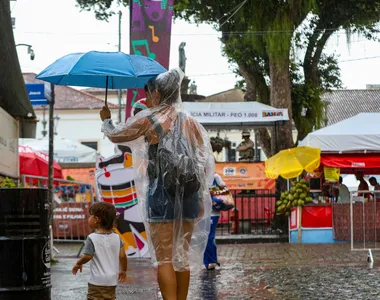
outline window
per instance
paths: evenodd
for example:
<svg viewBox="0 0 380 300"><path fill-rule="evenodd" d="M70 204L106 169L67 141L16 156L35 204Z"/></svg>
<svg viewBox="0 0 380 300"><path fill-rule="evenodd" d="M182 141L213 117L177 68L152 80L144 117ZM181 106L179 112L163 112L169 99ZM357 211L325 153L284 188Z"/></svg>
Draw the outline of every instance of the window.
<svg viewBox="0 0 380 300"><path fill-rule="evenodd" d="M96 150L97 152L98 150L98 142L96 141L87 141L85 142L81 142L81 144L82 144Z"/></svg>

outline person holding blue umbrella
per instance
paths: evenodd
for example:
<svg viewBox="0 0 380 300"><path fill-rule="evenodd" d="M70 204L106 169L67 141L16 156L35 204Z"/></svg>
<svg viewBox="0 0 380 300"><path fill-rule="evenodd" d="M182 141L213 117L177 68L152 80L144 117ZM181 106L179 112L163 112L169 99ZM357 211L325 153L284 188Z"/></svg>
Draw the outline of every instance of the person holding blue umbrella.
<svg viewBox="0 0 380 300"><path fill-rule="evenodd" d="M108 89L127 89L143 88L148 80L166 71L167 70L156 61L144 56L126 54L122 52L110 52L91 51L84 53L74 53L66 55L62 57L50 65L37 75L36 78L45 81L49 82L55 85L74 86L97 87L106 89L105 98L105 102L107 105L107 93Z"/></svg>
<svg viewBox="0 0 380 300"><path fill-rule="evenodd" d="M154 262L158 267L158 281L161 292L165 300L183 300L187 298L190 278L190 263L196 263L200 267L203 262L203 254L207 243L210 226L211 199L208 187L212 184L215 166L214 159L208 135L205 129L195 120L183 113L180 91L181 84L184 74L180 69L174 69L159 75L155 78L148 81L145 87L146 95L146 101L148 108L129 118L125 124L113 125L109 108L105 105L100 113L102 123L102 131L112 142L129 146L133 153L133 164L137 174L135 179L139 202L147 233L150 252Z"/></svg>

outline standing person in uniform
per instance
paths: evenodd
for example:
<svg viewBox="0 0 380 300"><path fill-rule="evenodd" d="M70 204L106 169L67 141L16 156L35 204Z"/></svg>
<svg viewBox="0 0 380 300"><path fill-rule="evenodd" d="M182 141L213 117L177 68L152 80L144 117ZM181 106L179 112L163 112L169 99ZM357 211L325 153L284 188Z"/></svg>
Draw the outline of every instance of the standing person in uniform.
<svg viewBox="0 0 380 300"><path fill-rule="evenodd" d="M254 158L254 143L250 138L250 132L246 130L245 129L242 133L242 136L243 140L238 146L235 150L239 152L240 159L239 157L239 161L252 161Z"/></svg>
<svg viewBox="0 0 380 300"><path fill-rule="evenodd" d="M75 276L78 271L82 272L82 266L91 260L90 269L90 279L88 285L88 300L101 300L105 299L112 300L116 299L116 288L118 280L121 282L126 279L127 261L126 255L124 249L124 244L118 235L112 231L116 217L116 210L113 205L105 202L97 202L90 207L89 227L96 232L89 235L86 240L83 255L76 263L71 271Z"/></svg>
<svg viewBox="0 0 380 300"><path fill-rule="evenodd" d="M154 262L158 267L158 282L164 300L186 300L190 281L190 261L201 265L210 227L211 199L209 188L212 182L214 173L214 159L209 138L205 129L195 120L183 112L180 90L184 74L180 69L174 69L159 75L148 82L145 88L146 94L147 109L128 119L126 123L115 127L111 120L111 114L107 106L99 112L103 122L102 131L112 142L130 146L132 150L133 164L136 171L136 185L140 208L147 232L150 253Z"/></svg>

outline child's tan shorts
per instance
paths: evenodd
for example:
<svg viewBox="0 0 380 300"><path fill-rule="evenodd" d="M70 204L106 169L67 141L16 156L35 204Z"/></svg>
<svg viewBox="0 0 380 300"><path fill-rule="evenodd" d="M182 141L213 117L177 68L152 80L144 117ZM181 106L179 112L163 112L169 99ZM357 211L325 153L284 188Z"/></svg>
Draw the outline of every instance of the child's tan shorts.
<svg viewBox="0 0 380 300"><path fill-rule="evenodd" d="M98 286L90 284L88 284L88 300L115 300L116 298L116 286Z"/></svg>

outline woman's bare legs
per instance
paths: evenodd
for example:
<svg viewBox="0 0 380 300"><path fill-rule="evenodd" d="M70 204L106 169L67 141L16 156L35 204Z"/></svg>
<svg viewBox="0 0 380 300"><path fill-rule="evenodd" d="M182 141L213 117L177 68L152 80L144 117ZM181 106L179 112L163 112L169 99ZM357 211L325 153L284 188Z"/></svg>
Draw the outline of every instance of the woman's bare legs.
<svg viewBox="0 0 380 300"><path fill-rule="evenodd" d="M186 270L186 271L179 272L175 272L176 276L177 286L177 300L186 300L187 298L189 288L190 278L190 270ZM182 237L184 242L183 249L184 252L182 256L182 259L187 259L188 255L188 252L190 244L191 237L193 232L194 224L193 222L183 222L182 224L183 228L179 229L182 233L184 236ZM182 262L182 263L188 267L188 262Z"/></svg>
<svg viewBox="0 0 380 300"><path fill-rule="evenodd" d="M167 222L163 223L150 223L150 234L155 251L157 259L159 263L158 270L158 283L164 300L177 300L177 278L172 263L173 230L173 222Z"/></svg>
<svg viewBox="0 0 380 300"><path fill-rule="evenodd" d="M175 272L172 264L170 263L163 263L158 266L158 276L157 274L158 282L159 286L164 300L178 300L177 295L177 283L176 272Z"/></svg>
<svg viewBox="0 0 380 300"><path fill-rule="evenodd" d="M176 249L176 251L182 252L179 257L186 260L187 258L191 238L194 226L194 222L181 222L183 228L176 228L181 227L170 222L165 223L150 223L150 233L158 262L160 263L158 267L158 282L164 300L186 300L188 294L190 278L190 271L188 270L180 272L175 272L172 264L173 254L173 238L174 234L179 235L181 240L184 244L182 249ZM188 267L188 262L183 261L180 263Z"/></svg>

